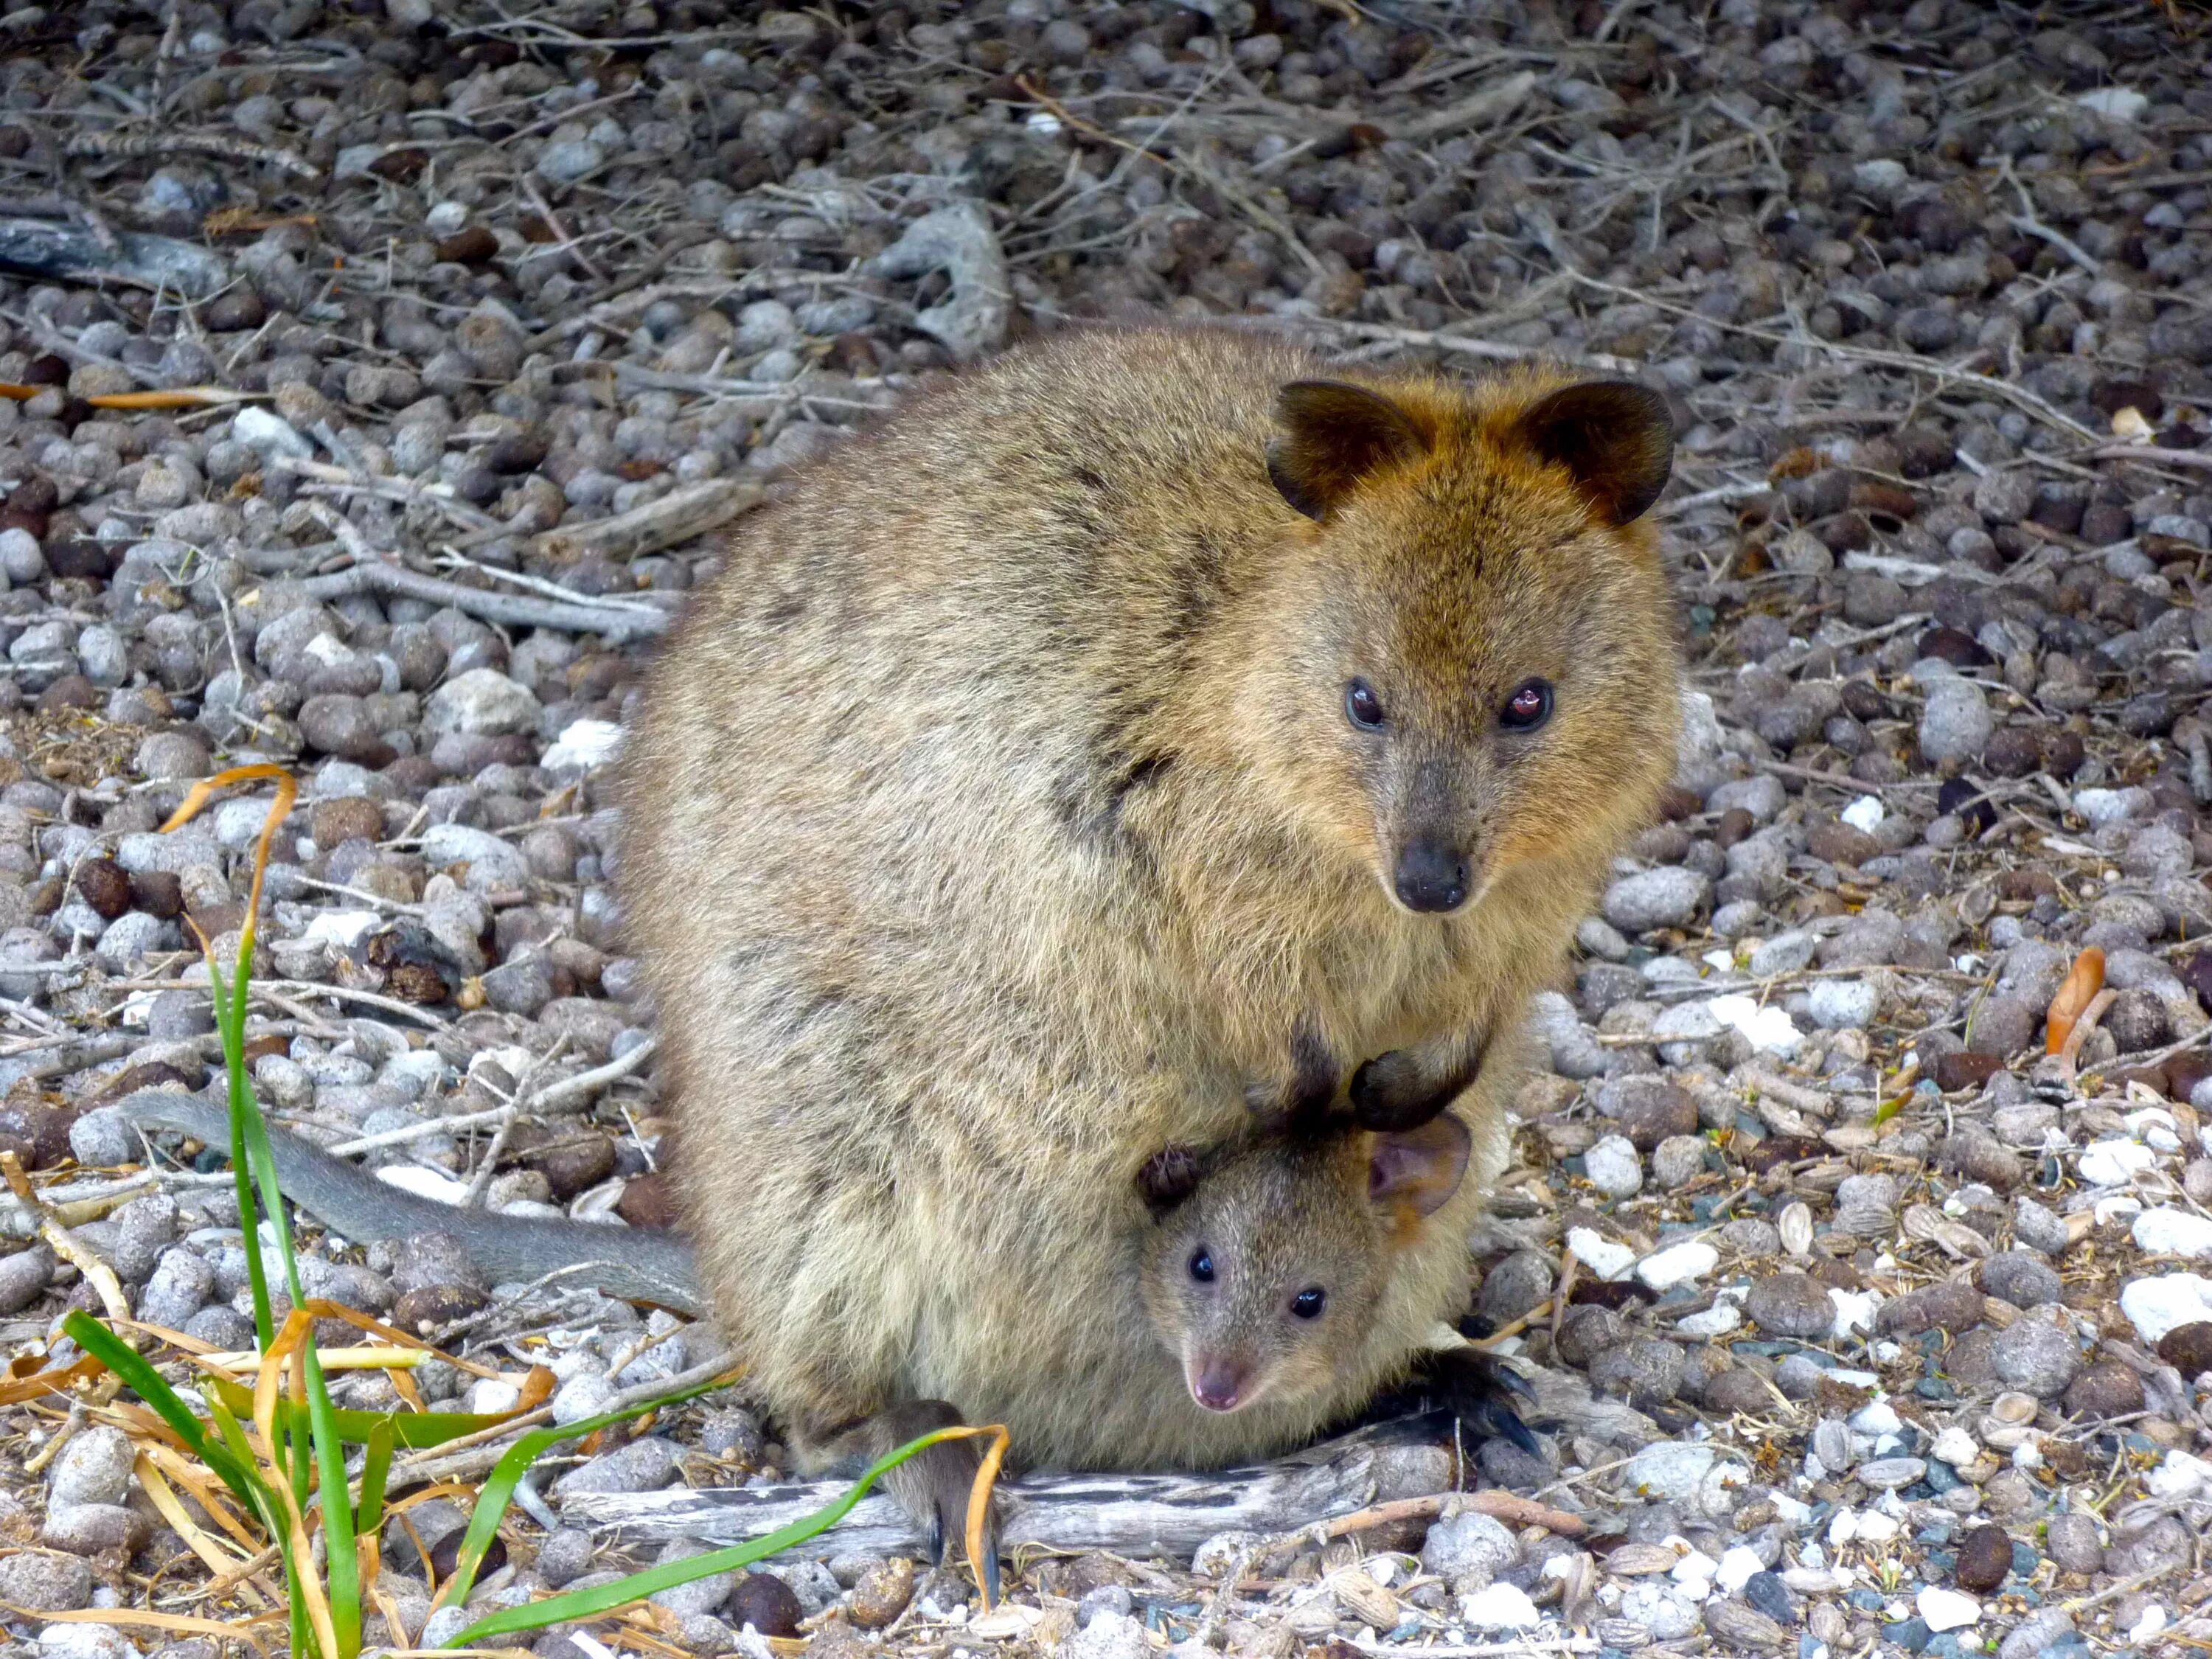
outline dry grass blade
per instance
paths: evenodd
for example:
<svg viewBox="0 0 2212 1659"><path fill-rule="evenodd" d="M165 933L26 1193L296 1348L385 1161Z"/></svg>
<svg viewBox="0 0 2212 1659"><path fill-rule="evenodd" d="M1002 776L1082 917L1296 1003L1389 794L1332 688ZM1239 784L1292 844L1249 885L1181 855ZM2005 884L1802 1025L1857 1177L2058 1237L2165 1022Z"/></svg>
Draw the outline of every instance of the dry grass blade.
<svg viewBox="0 0 2212 1659"><path fill-rule="evenodd" d="M2104 987L2105 959L2103 950L2092 945L2079 954L2049 1006L2046 1025L2046 1054L2059 1054L2064 1049L2076 1025Z"/></svg>

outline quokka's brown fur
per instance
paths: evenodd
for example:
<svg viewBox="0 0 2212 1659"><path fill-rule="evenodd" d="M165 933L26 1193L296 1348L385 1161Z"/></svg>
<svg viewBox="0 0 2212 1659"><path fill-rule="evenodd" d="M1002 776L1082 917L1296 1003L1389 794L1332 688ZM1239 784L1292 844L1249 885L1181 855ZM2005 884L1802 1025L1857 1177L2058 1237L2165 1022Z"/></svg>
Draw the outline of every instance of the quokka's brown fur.
<svg viewBox="0 0 2212 1659"><path fill-rule="evenodd" d="M1012 1426L1018 1456L1067 1466L1213 1465L1279 1451L1370 1399L1465 1296L1468 1226L1499 1164L1524 999L1553 974L1614 848L1648 814L1671 768L1679 703L1668 597L1650 531L1632 520L1665 477L1665 430L1607 433L1605 410L1532 434L1528 413L1572 377L1530 370L1480 383L1329 368L1292 347L1206 331L1064 335L956 380L814 466L787 500L746 521L655 668L628 755L622 890L655 995L682 1144L676 1172L705 1288L755 1386L805 1440L915 1397ZM1487 1041L1480 1074L1453 1106L1475 1141L1472 1175L1398 1253L1365 1340L1341 1352L1333 1387L1224 1414L1196 1407L1133 1294L1146 1219L1132 1175L1155 1148L1234 1137L1251 1079L1281 1075L1297 1029L1344 1060ZM1388 890L1409 813L1463 830L1476 896L1451 915L1411 913ZM1327 406L1285 438L1284 387L1321 379L1385 396L1404 430L1381 438ZM1499 705L1534 675L1557 686L1556 714L1540 732L1501 735ZM1351 675L1370 678L1394 711L1387 743L1352 728L1343 712ZM1270 453L1310 498L1296 511L1270 475Z"/></svg>

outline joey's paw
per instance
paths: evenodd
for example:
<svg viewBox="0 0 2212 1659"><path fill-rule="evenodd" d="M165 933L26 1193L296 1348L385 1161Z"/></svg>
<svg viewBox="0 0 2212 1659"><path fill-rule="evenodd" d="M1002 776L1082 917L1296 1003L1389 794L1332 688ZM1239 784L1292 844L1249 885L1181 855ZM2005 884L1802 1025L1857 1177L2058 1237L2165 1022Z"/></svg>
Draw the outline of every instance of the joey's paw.
<svg viewBox="0 0 2212 1659"><path fill-rule="evenodd" d="M933 1564L957 1561L964 1555L970 1498L988 1442L975 1437L939 1443L927 1448L891 1474L887 1482L904 1509L924 1530ZM994 1605L1000 1600L1000 1504L994 1491L984 1519L981 1566L987 1598Z"/></svg>

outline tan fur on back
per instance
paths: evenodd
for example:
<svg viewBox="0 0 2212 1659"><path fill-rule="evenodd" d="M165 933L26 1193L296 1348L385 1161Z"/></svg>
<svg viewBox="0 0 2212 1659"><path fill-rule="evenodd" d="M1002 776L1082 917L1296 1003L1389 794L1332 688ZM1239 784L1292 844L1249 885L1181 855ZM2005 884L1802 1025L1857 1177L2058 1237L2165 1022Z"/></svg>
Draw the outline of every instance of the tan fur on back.
<svg viewBox="0 0 2212 1659"><path fill-rule="evenodd" d="M1436 456L1324 526L1287 507L1263 462L1282 384L1330 372L1293 349L1215 333L1098 333L1018 351L916 403L812 470L792 499L748 520L659 664L628 757L623 885L632 937L650 971L679 1118L678 1178L706 1287L765 1399L805 1435L916 1395L1013 1426L1020 1455L1072 1466L1211 1465L1275 1452L1370 1395L1465 1296L1468 1227L1500 1161L1523 1001L1552 975L1619 840L1645 819L1672 763L1678 697L1664 580L1647 531L1595 523L1564 476L1502 441L1516 410L1564 378L1527 374L1481 385L1357 374L1437 425ZM1476 1136L1471 1176L1403 1255L1365 1346L1345 1356L1338 1390L1291 1411L1201 1412L1139 1307L1137 1165L1167 1142L1214 1142L1245 1127L1244 1085L1283 1073L1292 1024L1306 1017L1346 1063L1467 1029L1500 1033L1479 1083L1455 1106ZM1316 617L1449 700L1538 673L1559 684L1559 714L1541 745L1486 783L1481 901L1449 917L1404 913L1385 896L1360 802L1319 732L1342 700L1340 664L1316 651Z"/></svg>

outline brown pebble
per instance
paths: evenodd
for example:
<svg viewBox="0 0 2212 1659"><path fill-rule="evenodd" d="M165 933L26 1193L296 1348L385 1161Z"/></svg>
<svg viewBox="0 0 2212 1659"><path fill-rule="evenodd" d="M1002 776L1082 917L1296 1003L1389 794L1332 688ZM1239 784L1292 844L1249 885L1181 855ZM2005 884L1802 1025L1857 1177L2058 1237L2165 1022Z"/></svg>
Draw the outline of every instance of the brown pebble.
<svg viewBox="0 0 2212 1659"><path fill-rule="evenodd" d="M1961 1588L1979 1593L1992 1591L2002 1584L2012 1570L2013 1551L2010 1537L2002 1527L1986 1524L1969 1530L1961 1540L1957 1554L1955 1580Z"/></svg>
<svg viewBox="0 0 2212 1659"><path fill-rule="evenodd" d="M903 1612L912 1599L916 1580L915 1563L903 1557L882 1561L866 1569L854 1584L849 1606L854 1623L866 1629L880 1629L890 1624Z"/></svg>
<svg viewBox="0 0 2212 1659"><path fill-rule="evenodd" d="M489 1305L489 1298L482 1290L466 1285L436 1285L404 1291L395 1303L391 1322L402 1330L413 1334L427 1333L474 1314Z"/></svg>
<svg viewBox="0 0 2212 1659"><path fill-rule="evenodd" d="M1980 1323L1984 1316L1984 1297L1973 1285L1961 1281L1944 1281L1906 1293L1884 1304L1877 1315L1877 1328L1886 1334L1914 1335L1933 1328L1962 1333Z"/></svg>
<svg viewBox="0 0 2212 1659"><path fill-rule="evenodd" d="M89 906L103 918L112 921L125 914L131 907L131 884L130 876L111 859L90 859L78 866L75 877L77 890Z"/></svg>
<svg viewBox="0 0 2212 1659"><path fill-rule="evenodd" d="M615 1171L617 1155L614 1141L605 1134L586 1132L564 1133L544 1147L527 1152L521 1160L524 1166L544 1176L554 1200L563 1203L609 1178Z"/></svg>
<svg viewBox="0 0 2212 1659"><path fill-rule="evenodd" d="M1829 863L1856 867L1881 854L1884 848L1871 835L1839 822L1830 821L1815 823L1808 830L1806 839L1807 851L1814 857Z"/></svg>
<svg viewBox="0 0 2212 1659"><path fill-rule="evenodd" d="M617 1214L632 1226L666 1229L676 1224L676 1212L672 1190L665 1172L656 1171L630 1178L615 1207Z"/></svg>
<svg viewBox="0 0 2212 1659"><path fill-rule="evenodd" d="M440 262L474 264L488 262L498 253L499 246L495 234L488 228L480 224L467 226L453 235L441 240L435 246L435 257Z"/></svg>
<svg viewBox="0 0 2212 1659"><path fill-rule="evenodd" d="M89 679L80 674L66 674L57 678L40 694L36 706L40 712L47 713L100 708L104 701L103 696Z"/></svg>
<svg viewBox="0 0 2212 1659"><path fill-rule="evenodd" d="M179 876L173 872L151 871L135 873L130 878L132 907L160 919L170 919L180 915L183 906Z"/></svg>
<svg viewBox="0 0 2212 1659"><path fill-rule="evenodd" d="M2090 1419L2102 1419L2140 1412L2144 1408L2145 1396L2141 1380L2130 1368L2118 1360L2104 1360L2090 1366L2068 1386L2063 1401L2068 1413Z"/></svg>
<svg viewBox="0 0 2212 1659"><path fill-rule="evenodd" d="M2160 1358L2174 1366L2185 1380L2191 1380L2212 1370L2212 1322L2193 1322L2171 1329L2156 1345Z"/></svg>
<svg viewBox="0 0 2212 1659"><path fill-rule="evenodd" d="M374 842L382 840L385 828L382 811L374 800L361 796L342 796L318 802L310 815L310 833L319 849L325 853L349 840L360 839Z"/></svg>
<svg viewBox="0 0 2212 1659"><path fill-rule="evenodd" d="M1979 1087L2004 1066L2001 1056L1962 1050L1941 1055L1936 1063L1935 1078L1939 1089L1946 1094Z"/></svg>
<svg viewBox="0 0 2212 1659"><path fill-rule="evenodd" d="M799 1623L805 1614L796 1595L785 1582L769 1574L754 1572L741 1579L730 1594L728 1621L741 1631L749 1625L762 1636L775 1638L791 1638L799 1636Z"/></svg>
<svg viewBox="0 0 2212 1659"><path fill-rule="evenodd" d="M1748 836L1756 827L1756 821L1747 809L1737 807L1723 811L1716 820L1712 834L1715 843L1724 851Z"/></svg>

